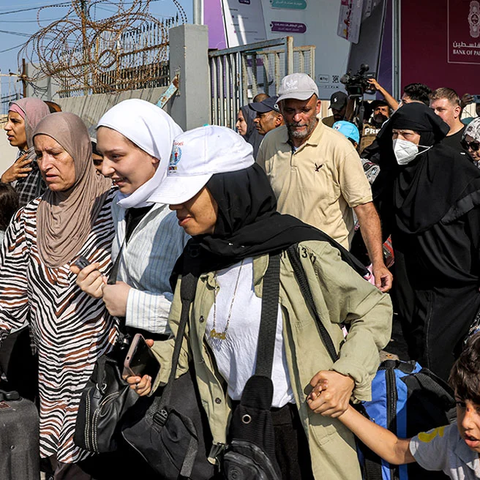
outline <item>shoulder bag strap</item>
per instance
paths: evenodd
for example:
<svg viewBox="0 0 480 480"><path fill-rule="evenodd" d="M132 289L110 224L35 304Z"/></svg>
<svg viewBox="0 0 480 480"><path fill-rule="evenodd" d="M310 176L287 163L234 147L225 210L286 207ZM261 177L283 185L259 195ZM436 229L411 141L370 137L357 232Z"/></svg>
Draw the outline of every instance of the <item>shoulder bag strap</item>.
<svg viewBox="0 0 480 480"><path fill-rule="evenodd" d="M332 361L336 362L339 358L332 340L318 313L314 302L312 293L305 273L301 263L300 255L298 251L298 244L293 244L287 250L288 255L293 268L295 277L311 315L315 318L323 342Z"/></svg>
<svg viewBox="0 0 480 480"><path fill-rule="evenodd" d="M190 307L194 299L197 286L198 277L198 273L195 268L196 260L199 254L197 246L192 246L188 255L184 251L184 273L181 281L180 292L182 307L180 320L177 332L175 338L174 350L173 350L170 375L166 386L161 397L159 405L160 409L169 404L177 369L184 335L190 312Z"/></svg>
<svg viewBox="0 0 480 480"><path fill-rule="evenodd" d="M117 256L110 272L107 282L107 284L112 285L116 283L118 274L119 265L121 258L122 252L125 244L125 240L124 239L121 246Z"/></svg>
<svg viewBox="0 0 480 480"><path fill-rule="evenodd" d="M116 317L118 320L118 334L116 342L116 346L123 350L127 348L130 341L129 337L125 334L125 325L126 321L125 317ZM123 241L117 256L110 272L107 282L108 285L114 285L117 280L119 265L125 241Z"/></svg>
<svg viewBox="0 0 480 480"><path fill-rule="evenodd" d="M263 280L261 319L259 334L259 338L257 350L257 358L255 374L265 376L271 378L275 344L276 328L278 315L279 301L280 258L280 254L269 256L269 264Z"/></svg>

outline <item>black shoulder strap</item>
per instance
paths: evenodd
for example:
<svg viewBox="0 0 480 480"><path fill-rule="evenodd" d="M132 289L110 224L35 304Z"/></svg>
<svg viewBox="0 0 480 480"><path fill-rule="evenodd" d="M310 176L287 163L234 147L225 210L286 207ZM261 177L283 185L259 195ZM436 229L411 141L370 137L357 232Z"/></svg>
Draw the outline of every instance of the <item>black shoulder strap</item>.
<svg viewBox="0 0 480 480"><path fill-rule="evenodd" d="M188 255L185 248L184 255L184 272L182 276L180 291L181 301L182 307L180 320L177 332L175 338L174 350L173 351L170 374L167 385L164 390L159 404L159 408L163 408L164 406L169 404L178 365L184 335L189 318L190 311L190 307L194 299L196 291L198 278L198 273L195 267L197 258L199 254L197 246L192 246L189 250Z"/></svg>
<svg viewBox="0 0 480 480"><path fill-rule="evenodd" d="M117 256L110 272L109 277L107 281L107 284L111 285L115 284L117 280L119 264L121 259L121 255L125 244L125 240L124 239L121 246Z"/></svg>
<svg viewBox="0 0 480 480"><path fill-rule="evenodd" d="M257 350L257 358L255 374L265 376L271 378L275 344L276 328L278 315L279 295L280 254L272 255L269 256L269 264L263 280L261 319L259 334L259 338Z"/></svg>
<svg viewBox="0 0 480 480"><path fill-rule="evenodd" d="M127 349L129 345L130 341L130 336L126 334L125 330L126 324L126 317L116 317L118 320L118 333L116 343L116 347L123 351ZM107 282L108 285L112 285L116 284L118 274L118 270L122 252L124 247L125 241L124 241L121 246L117 256L110 272Z"/></svg>
<svg viewBox="0 0 480 480"><path fill-rule="evenodd" d="M333 362L336 362L339 358L332 340L317 311L306 275L302 266L300 256L298 250L298 244L293 244L287 250L289 258L294 270L294 274L308 308L311 314L315 318L323 342Z"/></svg>
<svg viewBox="0 0 480 480"><path fill-rule="evenodd" d="M279 286L280 260L280 255L270 255L269 264L263 282L262 307L261 322L259 334L258 350L256 368L256 374L271 377L274 353L276 327L278 314ZM189 316L191 304L194 300L198 278L198 274L191 271L183 275L180 290L182 305L181 317L175 339L175 343L172 358L172 367L168 381L160 401L159 408L162 408L169 403L178 364L182 342ZM191 257L186 256L185 261L191 260Z"/></svg>

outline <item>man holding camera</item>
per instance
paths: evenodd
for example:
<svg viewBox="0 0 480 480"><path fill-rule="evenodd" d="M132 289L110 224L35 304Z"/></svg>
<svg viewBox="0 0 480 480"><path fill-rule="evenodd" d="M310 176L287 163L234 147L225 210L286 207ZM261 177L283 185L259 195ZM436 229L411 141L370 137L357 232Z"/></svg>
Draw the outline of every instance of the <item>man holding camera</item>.
<svg viewBox="0 0 480 480"><path fill-rule="evenodd" d="M318 89L314 81L306 74L296 73L283 77L279 91L278 104L286 124L276 129L264 138L257 156L257 161L267 173L278 202L278 211L292 215L324 231L349 250L354 231L353 209L357 216L372 265L376 286L386 292L391 288L392 276L384 264L381 237L380 221L372 201L371 189L363 171L362 165L357 153L349 141L341 134L325 126L318 118L321 103L318 97Z"/></svg>
<svg viewBox="0 0 480 480"><path fill-rule="evenodd" d="M390 108L388 103L384 100L375 100L371 103L372 115L368 122L363 125L359 151L360 155L364 149L371 145L375 140L378 133L384 124L390 117Z"/></svg>

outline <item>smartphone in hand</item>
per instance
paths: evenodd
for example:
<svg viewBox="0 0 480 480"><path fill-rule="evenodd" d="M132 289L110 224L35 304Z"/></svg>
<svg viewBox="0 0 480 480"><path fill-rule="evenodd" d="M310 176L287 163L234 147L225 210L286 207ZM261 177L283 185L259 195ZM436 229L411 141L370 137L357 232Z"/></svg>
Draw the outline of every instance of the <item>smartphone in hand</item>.
<svg viewBox="0 0 480 480"><path fill-rule="evenodd" d="M74 262L75 266L76 266L81 270L90 265L90 261L85 257L83 256L79 256L77 260Z"/></svg>
<svg viewBox="0 0 480 480"><path fill-rule="evenodd" d="M160 364L141 334L137 333L133 339L124 362L124 370L123 374L129 376L137 376L141 377L148 374L153 380L156 377L160 368Z"/></svg>

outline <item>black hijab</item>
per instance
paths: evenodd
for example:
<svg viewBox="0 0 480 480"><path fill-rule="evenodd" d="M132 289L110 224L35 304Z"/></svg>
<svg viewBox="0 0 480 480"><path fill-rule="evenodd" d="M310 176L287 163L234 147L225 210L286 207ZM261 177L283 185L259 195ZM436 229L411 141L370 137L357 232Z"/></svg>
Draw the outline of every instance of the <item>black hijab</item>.
<svg viewBox="0 0 480 480"><path fill-rule="evenodd" d="M364 266L342 246L323 232L289 215L282 215L276 211L277 202L266 175L259 165L255 164L250 167L234 172L214 174L206 185L218 206L218 213L214 233L195 237L187 245L186 250L198 247L201 258L201 271L206 272L226 268L248 257L254 257L272 252L279 252L298 242L311 240L326 241L339 250L343 260L363 276L368 273ZM174 275L180 271L181 259L174 270Z"/></svg>
<svg viewBox="0 0 480 480"><path fill-rule="evenodd" d="M247 105L242 107L241 106L241 110L246 123L247 123L247 131L243 138L249 143L253 146L253 157L256 158L260 145L263 139L263 135L260 134L256 128L254 121L256 117L256 112Z"/></svg>
<svg viewBox="0 0 480 480"><path fill-rule="evenodd" d="M440 143L449 131L449 127L432 109L421 103L409 103L398 109L377 136L380 147L383 151L381 167L389 171L392 179L392 203L396 227L402 232L411 234L422 233L440 221L452 221L464 214L480 202L480 171L453 149ZM392 129L405 129L412 130L420 134L420 145L431 148L426 151L420 146L420 154L406 166L400 166L396 163L392 148Z"/></svg>

